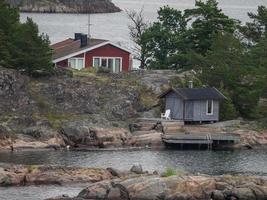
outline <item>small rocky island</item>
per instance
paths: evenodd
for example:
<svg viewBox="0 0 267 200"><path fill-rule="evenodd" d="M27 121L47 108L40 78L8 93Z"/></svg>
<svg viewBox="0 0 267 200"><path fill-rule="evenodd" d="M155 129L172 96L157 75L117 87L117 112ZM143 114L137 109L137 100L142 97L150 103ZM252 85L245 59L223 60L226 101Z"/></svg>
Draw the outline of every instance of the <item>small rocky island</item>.
<svg viewBox="0 0 267 200"><path fill-rule="evenodd" d="M87 168L64 167L56 166L0 166L0 187L36 185L59 185L79 183L84 183L84 189L79 193L77 197L70 197L63 195L48 200L87 200L91 199L120 200L153 200L157 199L168 200L265 200L267 197L267 180L258 177L248 176L234 176L230 175L214 176L195 174L177 174L177 171L173 174L166 172L160 173L156 171L152 173L143 170L142 165L134 165L130 170L122 171L112 168L103 169Z"/></svg>
<svg viewBox="0 0 267 200"><path fill-rule="evenodd" d="M13 6L18 7L21 12L26 12L47 13L110 13L119 12L122 10L116 6L109 0L74 0L76 1L70 0L37 0L39 1L33 0L7 0L5 1L9 3Z"/></svg>

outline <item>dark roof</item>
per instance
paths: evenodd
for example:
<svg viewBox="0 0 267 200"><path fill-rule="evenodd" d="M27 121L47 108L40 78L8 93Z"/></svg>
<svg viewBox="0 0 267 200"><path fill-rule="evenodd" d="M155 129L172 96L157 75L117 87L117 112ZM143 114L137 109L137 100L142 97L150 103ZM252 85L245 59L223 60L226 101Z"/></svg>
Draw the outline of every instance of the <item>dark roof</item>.
<svg viewBox="0 0 267 200"><path fill-rule="evenodd" d="M81 48L80 45L80 40L75 40L70 38L68 39L51 45L52 51L53 49L52 59L54 60L62 57L67 56L70 54L78 52L82 50L96 46L109 41L101 39L93 39L95 38L88 39L88 45Z"/></svg>
<svg viewBox="0 0 267 200"><path fill-rule="evenodd" d="M216 88L212 87L209 87L205 88L171 88L163 93L158 97L163 98L171 92L174 92L183 99L186 100L204 100L208 99L219 100L223 100L227 98L219 91Z"/></svg>

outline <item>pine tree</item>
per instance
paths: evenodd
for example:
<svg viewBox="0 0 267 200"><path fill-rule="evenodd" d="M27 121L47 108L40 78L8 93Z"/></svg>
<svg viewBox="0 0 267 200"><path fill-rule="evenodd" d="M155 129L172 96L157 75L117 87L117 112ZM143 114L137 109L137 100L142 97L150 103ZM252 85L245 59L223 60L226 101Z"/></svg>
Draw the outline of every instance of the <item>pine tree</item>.
<svg viewBox="0 0 267 200"><path fill-rule="evenodd" d="M29 17L25 23L20 23L19 18L19 13L17 9L13 8L6 4L4 0L0 0L0 65L3 65L5 67L14 68L29 75L40 74L49 74L53 71L52 60L52 54L51 50L49 46L50 42L47 36L39 33L38 27Z"/></svg>
<svg viewBox="0 0 267 200"><path fill-rule="evenodd" d="M52 72L53 68L52 66L51 59L52 52L49 46L50 42L47 36L43 34L39 35L38 27L29 17L25 23L19 25L16 32L13 37L13 43L16 48L11 52L12 58L11 62L11 66L28 74L33 75L37 73L42 73L44 74Z"/></svg>

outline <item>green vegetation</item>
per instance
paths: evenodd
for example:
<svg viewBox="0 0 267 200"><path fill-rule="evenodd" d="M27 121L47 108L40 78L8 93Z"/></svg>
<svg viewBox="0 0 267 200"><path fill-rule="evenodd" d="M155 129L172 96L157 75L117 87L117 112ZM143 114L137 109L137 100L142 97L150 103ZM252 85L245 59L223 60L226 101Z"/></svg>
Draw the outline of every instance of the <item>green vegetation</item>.
<svg viewBox="0 0 267 200"><path fill-rule="evenodd" d="M50 42L49 41L48 36L39 33L38 27L29 17L25 23L20 23L19 18L19 14L18 10L6 4L4 0L0 0L0 65L5 67L12 68L16 69L22 72L33 76L48 75L53 72L53 66L51 60L52 52L49 46Z"/></svg>
<svg viewBox="0 0 267 200"><path fill-rule="evenodd" d="M218 7L218 2L215 0L200 1L196 0L196 8L180 11L166 6L161 8L158 12L158 20L144 29L139 37L138 44L144 53L145 51L146 63L144 65L151 69L174 69L178 71L194 70L195 74L193 78L197 86L208 86L215 87L222 91L228 99L222 106L222 110L221 119L232 119L238 116L250 119L257 119L266 116L266 113L259 109L259 99L267 97L267 50L267 8L263 6L259 6L257 14L251 13L248 14L252 21L242 26L238 20L232 19L223 13ZM185 84L181 81L175 81L177 85L184 86Z"/></svg>
<svg viewBox="0 0 267 200"><path fill-rule="evenodd" d="M34 173L38 171L39 169L40 168L36 165L28 165L27 167L28 173Z"/></svg>
<svg viewBox="0 0 267 200"><path fill-rule="evenodd" d="M165 171L164 173L163 171L162 177L168 177L177 175L177 174L176 170L169 168L168 167Z"/></svg>
<svg viewBox="0 0 267 200"><path fill-rule="evenodd" d="M156 99L157 99L157 95L154 93L153 93L152 89L149 88L144 85L137 85L137 90L140 96L139 95L140 102L144 107L145 108L149 108L149 109L154 106L157 102Z"/></svg>

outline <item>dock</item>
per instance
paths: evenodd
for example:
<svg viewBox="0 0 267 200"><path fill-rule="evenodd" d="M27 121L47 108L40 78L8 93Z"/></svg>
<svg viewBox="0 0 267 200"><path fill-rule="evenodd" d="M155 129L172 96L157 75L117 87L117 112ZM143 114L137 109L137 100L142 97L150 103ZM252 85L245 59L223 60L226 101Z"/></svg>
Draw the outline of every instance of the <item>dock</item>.
<svg viewBox="0 0 267 200"><path fill-rule="evenodd" d="M138 121L139 126L138 127L139 130L134 132L135 135L142 134L156 128L157 130L162 132L162 142L165 143L166 147L171 147L179 149L218 149L236 144L240 142L240 136L237 134L229 132L225 132L218 128L211 127L203 125L185 125L184 121L178 120L168 120L156 118L139 118Z"/></svg>
<svg viewBox="0 0 267 200"><path fill-rule="evenodd" d="M234 144L240 142L240 138L239 135L231 133L180 133L175 133L177 134L171 133L173 134L167 134L162 136L162 141L167 145L178 145L181 149L186 145L196 145L200 148L204 146L208 149L212 149L219 146L223 145Z"/></svg>

